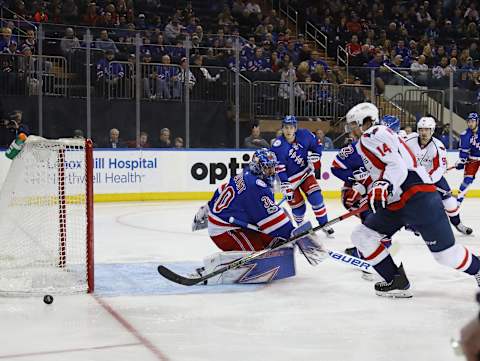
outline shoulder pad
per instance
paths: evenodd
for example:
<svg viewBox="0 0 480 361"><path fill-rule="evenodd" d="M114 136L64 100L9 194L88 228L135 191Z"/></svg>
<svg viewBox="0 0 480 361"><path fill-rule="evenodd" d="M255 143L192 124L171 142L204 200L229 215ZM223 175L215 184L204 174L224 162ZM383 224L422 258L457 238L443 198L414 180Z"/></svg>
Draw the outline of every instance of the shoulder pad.
<svg viewBox="0 0 480 361"><path fill-rule="evenodd" d="M276 138L272 145L274 147L276 147L280 146L282 142L281 143L281 139L277 138L277 140Z"/></svg>
<svg viewBox="0 0 480 361"><path fill-rule="evenodd" d="M461 133L460 132L460 136L468 134L467 133L467 129L465 130Z"/></svg>
<svg viewBox="0 0 480 361"><path fill-rule="evenodd" d="M261 187L266 188L267 186L267 185L263 180L259 179L257 179L256 182L257 185Z"/></svg>

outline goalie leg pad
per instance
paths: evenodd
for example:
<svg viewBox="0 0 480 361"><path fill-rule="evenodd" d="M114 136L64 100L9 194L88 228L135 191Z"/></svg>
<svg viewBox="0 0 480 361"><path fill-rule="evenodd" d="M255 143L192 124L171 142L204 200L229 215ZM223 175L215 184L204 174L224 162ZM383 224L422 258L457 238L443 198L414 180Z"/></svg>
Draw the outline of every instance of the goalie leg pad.
<svg viewBox="0 0 480 361"><path fill-rule="evenodd" d="M315 234L309 234L297 240L295 243L311 265L316 266L326 258L329 257L322 243L319 239ZM297 228L292 231L292 236L294 236L309 230L313 228L310 221L304 223Z"/></svg>
<svg viewBox="0 0 480 361"><path fill-rule="evenodd" d="M258 284L269 283L276 280L295 276L296 272L295 268L293 247L285 247L273 251L266 254L262 257L255 259L241 267L227 271L208 280L208 285L229 284L241 283L244 284ZM204 259L205 273L209 273L230 263L240 258L247 256L250 252L235 252L222 252L216 253Z"/></svg>
<svg viewBox="0 0 480 361"><path fill-rule="evenodd" d="M362 224L355 227L352 233L351 238L352 242L357 248L363 256L364 259L367 260L370 264L375 265L379 263L389 255L388 251L382 243L381 240L384 239L385 235L381 234L374 230L369 228Z"/></svg>

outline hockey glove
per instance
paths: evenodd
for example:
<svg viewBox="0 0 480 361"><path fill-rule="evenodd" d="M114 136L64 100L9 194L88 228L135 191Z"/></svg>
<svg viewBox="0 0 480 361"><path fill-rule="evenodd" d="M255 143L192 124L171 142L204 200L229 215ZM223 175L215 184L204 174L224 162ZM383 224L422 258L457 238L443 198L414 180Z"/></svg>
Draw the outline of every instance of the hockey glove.
<svg viewBox="0 0 480 361"><path fill-rule="evenodd" d="M292 201L294 197L294 191L292 186L291 183L287 182L282 182L281 185L281 191L287 201Z"/></svg>
<svg viewBox="0 0 480 361"><path fill-rule="evenodd" d="M195 215L192 224L192 231L196 231L204 229L208 227L208 214L209 210L208 205L202 205Z"/></svg>
<svg viewBox="0 0 480 361"><path fill-rule="evenodd" d="M386 207L387 203L388 196L392 194L393 187L391 183L387 180L378 180L373 182L372 186L368 193L368 198L371 209L375 213L378 209Z"/></svg>
<svg viewBox="0 0 480 361"><path fill-rule="evenodd" d="M466 162L467 164L467 159L461 158L455 163L455 168L459 170L464 169Z"/></svg>
<svg viewBox="0 0 480 361"><path fill-rule="evenodd" d="M313 165L314 170L319 170L321 167L321 163L320 158L321 158L320 154L316 153L312 153L308 155L308 159L309 163Z"/></svg>

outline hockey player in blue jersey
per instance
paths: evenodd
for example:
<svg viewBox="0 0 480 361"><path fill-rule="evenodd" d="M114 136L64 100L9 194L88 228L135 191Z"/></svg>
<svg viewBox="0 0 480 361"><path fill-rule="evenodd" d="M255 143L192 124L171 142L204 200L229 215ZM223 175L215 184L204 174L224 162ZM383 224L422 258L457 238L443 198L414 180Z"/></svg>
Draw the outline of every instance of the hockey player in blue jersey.
<svg viewBox="0 0 480 361"><path fill-rule="evenodd" d="M276 154L279 164L278 169L278 173L281 183L281 191L291 207L294 219L299 224L303 223L306 210L305 201L301 191L305 194L312 208L318 223L322 225L328 222L327 212L321 191L314 174L314 168L320 168L320 159L323 148L321 143L312 132L306 129L298 129L297 124L297 120L295 116L286 116L282 123L282 128L283 134L275 139L272 144L271 150ZM330 228L322 229L329 235L335 232Z"/></svg>
<svg viewBox="0 0 480 361"><path fill-rule="evenodd" d="M459 159L455 165L458 170L464 169L464 178L459 188L459 193L457 197L457 201L460 206L467 192L468 188L473 182L480 165L480 144L479 121L479 115L472 111L467 118L467 124L468 128L460 134L460 150Z"/></svg>
<svg viewBox="0 0 480 361"><path fill-rule="evenodd" d="M434 258L441 264L474 276L480 287L480 260L466 248L456 242L440 197L432 180L425 169L419 165L415 156L404 140L384 125L375 125L378 120L378 109L371 103L361 103L350 109L346 116L346 120L349 130L358 140L356 148L372 178L372 183L367 191L367 195L372 211L361 225L356 226L352 233L352 242L384 280L375 284L376 294L380 296L397 297L411 297L409 282L402 265L397 266L388 251L380 241L387 234L392 234L407 224L411 224L418 230Z"/></svg>
<svg viewBox="0 0 480 361"><path fill-rule="evenodd" d="M284 209L275 204L272 188L272 183L276 175L276 168L278 164L275 154L266 148L256 150L248 167L218 188L207 205L201 207L195 216L192 227L193 231L208 227L209 236L222 252L209 257L205 262L205 268L199 272L210 272L217 267L233 261L244 256L250 252L262 250L275 242L277 238L287 239L298 232L302 232L307 229L301 227L295 228ZM223 274L217 279L208 282L223 283L259 283L292 276L296 273L293 263L293 251L291 247L276 249L271 257L265 257L259 260L246 273L245 268L231 270ZM306 236L295 242L301 249L305 244L312 245L318 249L322 248L312 236ZM240 226L235 221L255 226L259 231ZM260 278L253 276L261 269Z"/></svg>

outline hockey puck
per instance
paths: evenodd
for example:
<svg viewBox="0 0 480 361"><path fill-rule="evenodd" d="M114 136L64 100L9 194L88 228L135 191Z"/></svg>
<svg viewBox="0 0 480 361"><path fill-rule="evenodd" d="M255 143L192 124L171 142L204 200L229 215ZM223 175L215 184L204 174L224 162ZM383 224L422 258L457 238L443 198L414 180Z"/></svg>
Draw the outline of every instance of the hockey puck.
<svg viewBox="0 0 480 361"><path fill-rule="evenodd" d="M45 295L43 299L44 303L46 304L50 304L52 303L54 299L53 300L53 296L49 295Z"/></svg>

